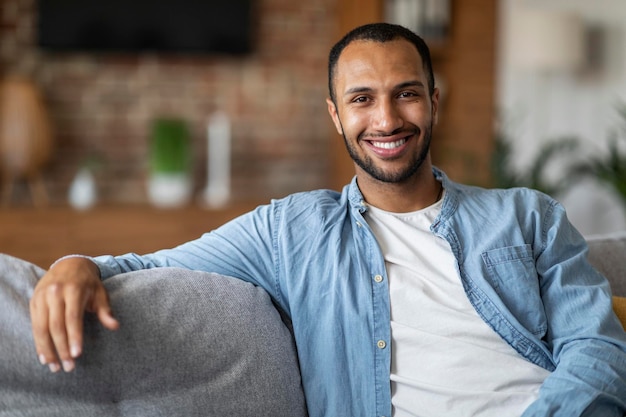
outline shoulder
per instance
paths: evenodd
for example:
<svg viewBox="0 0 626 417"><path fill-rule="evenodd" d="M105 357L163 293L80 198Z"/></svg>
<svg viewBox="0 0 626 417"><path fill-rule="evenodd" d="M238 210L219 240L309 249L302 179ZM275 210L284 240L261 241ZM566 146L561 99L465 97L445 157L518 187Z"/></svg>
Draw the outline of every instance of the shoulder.
<svg viewBox="0 0 626 417"><path fill-rule="evenodd" d="M466 205L486 208L499 209L512 206L525 209L554 207L560 205L555 199L537 190L528 188L520 187L505 189L492 189L475 186L458 184L454 183L452 189L456 192L459 201L461 205Z"/></svg>
<svg viewBox="0 0 626 417"><path fill-rule="evenodd" d="M299 205L306 204L304 205L324 206L329 204L332 206L338 204L341 199L342 194L334 190L326 189L319 189L315 190L294 193L280 199L273 200L273 202L286 205Z"/></svg>
<svg viewBox="0 0 626 417"><path fill-rule="evenodd" d="M295 193L280 199L272 200L271 205L276 216L284 221L301 221L315 218L319 220L335 217L338 213L342 213L346 212L347 201L344 194L333 190L323 189L317 190Z"/></svg>
<svg viewBox="0 0 626 417"><path fill-rule="evenodd" d="M564 209L555 199L537 190L526 188L490 189L452 183L442 210L443 218L448 218L465 230L479 226L483 229L500 230L509 230L513 228L519 228L528 232L532 231L541 234L552 225L560 223L566 216Z"/></svg>
<svg viewBox="0 0 626 417"><path fill-rule="evenodd" d="M504 208L517 207L520 209L528 209L544 207L548 208L558 206L558 202L551 197L537 190L521 187L510 188L506 189L490 188L466 184L458 183L448 178L442 171L435 169L434 171L437 178L441 180L446 190L447 204L444 203L444 209L451 213L459 209L464 209L486 211L502 210Z"/></svg>
<svg viewBox="0 0 626 417"><path fill-rule="evenodd" d="M298 226L311 229L329 221L338 221L328 219L336 219L348 213L345 193L339 193L335 191L322 189L310 191L294 193L281 198L272 199L268 204L260 205L251 211L240 216L223 225L220 229L224 230L228 229L265 231L272 234L287 228L294 228Z"/></svg>
<svg viewBox="0 0 626 417"><path fill-rule="evenodd" d="M442 210L442 231L451 231L455 239L470 253L482 253L497 248L529 245L535 254L543 253L547 249L568 241L571 247L572 242L583 243L575 227L570 224L563 206L551 197L539 191L527 188L491 189L461 185L450 192L450 201Z"/></svg>

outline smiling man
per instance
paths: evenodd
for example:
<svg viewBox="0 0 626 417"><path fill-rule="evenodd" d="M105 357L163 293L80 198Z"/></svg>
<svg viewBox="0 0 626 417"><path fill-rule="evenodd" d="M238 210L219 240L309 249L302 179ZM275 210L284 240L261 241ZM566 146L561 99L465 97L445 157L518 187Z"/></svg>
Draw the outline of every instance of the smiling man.
<svg viewBox="0 0 626 417"><path fill-rule="evenodd" d="M416 47L405 39L400 38L386 42L371 40L355 41L346 46L330 71L330 97L327 101L329 112L338 131L344 138L349 154L354 161L360 189L367 201L374 206L391 211L405 212L422 208L432 203L441 192L441 184L433 177L429 151L433 124L437 121L438 90L434 87L430 64L426 68Z"/></svg>
<svg viewBox="0 0 626 417"><path fill-rule="evenodd" d="M626 334L612 311L610 290L607 281L587 263L585 241L568 221L562 205L545 195L528 189L490 190L456 184L432 165L429 152L432 128L437 121L438 99L428 49L421 38L403 27L379 23L355 28L332 48L329 61L329 112L354 161L356 176L340 193L323 190L295 194L260 207L191 242L151 254L89 257L71 256L56 262L38 284L31 301L34 338L40 361L54 371L71 371L82 352L82 312L95 311L105 327L117 328L101 280L122 272L153 267L175 266L230 275L263 287L292 321L309 415L314 416L543 416L562 417L585 416L621 417L626 409Z"/></svg>

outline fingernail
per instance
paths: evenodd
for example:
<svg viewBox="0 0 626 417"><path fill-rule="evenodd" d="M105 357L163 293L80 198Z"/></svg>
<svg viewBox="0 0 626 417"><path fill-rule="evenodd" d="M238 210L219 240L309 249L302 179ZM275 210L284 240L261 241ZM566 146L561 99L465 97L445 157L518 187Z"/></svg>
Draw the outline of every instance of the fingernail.
<svg viewBox="0 0 626 417"><path fill-rule="evenodd" d="M74 358L76 358L80 355L81 351L80 346L76 345L72 345L70 349L70 355Z"/></svg>
<svg viewBox="0 0 626 417"><path fill-rule="evenodd" d="M54 373L58 372L60 369L60 367L58 363L51 363L48 365L51 372Z"/></svg>
<svg viewBox="0 0 626 417"><path fill-rule="evenodd" d="M41 353L38 357L39 360L42 365L46 365L47 363L47 361L44 355L42 354Z"/></svg>
<svg viewBox="0 0 626 417"><path fill-rule="evenodd" d="M66 372L71 372L74 368L74 361L66 360L64 361L62 361L63 369Z"/></svg>

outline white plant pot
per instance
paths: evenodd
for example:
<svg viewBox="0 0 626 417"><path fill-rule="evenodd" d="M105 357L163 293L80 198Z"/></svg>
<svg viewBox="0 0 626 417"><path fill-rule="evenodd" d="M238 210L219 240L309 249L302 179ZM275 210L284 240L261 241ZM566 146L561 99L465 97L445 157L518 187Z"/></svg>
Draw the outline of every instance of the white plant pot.
<svg viewBox="0 0 626 417"><path fill-rule="evenodd" d="M192 189L191 179L188 174L180 173L152 173L148 179L148 196L151 203L158 208L177 208L185 205L190 201Z"/></svg>

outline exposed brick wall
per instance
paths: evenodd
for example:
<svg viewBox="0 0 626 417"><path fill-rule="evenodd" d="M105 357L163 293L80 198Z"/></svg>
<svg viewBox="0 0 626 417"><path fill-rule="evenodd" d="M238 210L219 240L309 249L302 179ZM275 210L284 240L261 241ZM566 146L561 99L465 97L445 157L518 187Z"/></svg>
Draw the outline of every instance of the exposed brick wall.
<svg viewBox="0 0 626 417"><path fill-rule="evenodd" d="M54 158L45 173L45 184L54 203L65 203L69 184L81 164L89 155L98 154L105 163L97 173L101 201L108 203L141 203L146 201L145 181L148 131L152 119L162 115L182 116L190 124L195 154L195 179L198 192L205 186L206 166L206 118L218 108L229 113L233 124L233 200L263 199L280 196L296 191L327 186L329 182L329 123L325 103L327 50L334 41L336 0L308 0L304 2L289 0L259 0L254 53L244 57L209 56L197 57L150 55L119 56L81 53L56 54L40 51L35 47L37 9L34 0L2 0L0 4L0 74L18 73L30 76L42 88L55 130L56 148Z"/></svg>

